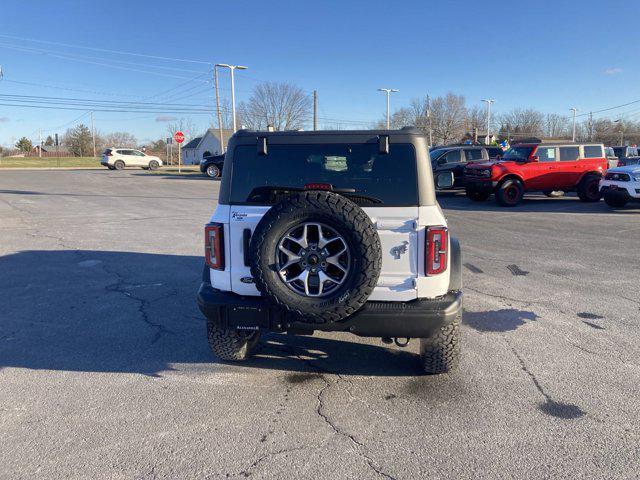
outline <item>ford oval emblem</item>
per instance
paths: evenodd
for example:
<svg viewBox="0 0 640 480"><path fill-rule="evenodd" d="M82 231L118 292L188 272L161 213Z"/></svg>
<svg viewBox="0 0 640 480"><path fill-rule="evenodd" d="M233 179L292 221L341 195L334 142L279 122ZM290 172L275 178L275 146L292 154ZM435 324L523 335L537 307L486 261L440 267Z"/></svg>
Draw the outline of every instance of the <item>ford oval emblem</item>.
<svg viewBox="0 0 640 480"><path fill-rule="evenodd" d="M253 284L254 282L254 281L253 277L243 277L239 280L243 283L248 284Z"/></svg>

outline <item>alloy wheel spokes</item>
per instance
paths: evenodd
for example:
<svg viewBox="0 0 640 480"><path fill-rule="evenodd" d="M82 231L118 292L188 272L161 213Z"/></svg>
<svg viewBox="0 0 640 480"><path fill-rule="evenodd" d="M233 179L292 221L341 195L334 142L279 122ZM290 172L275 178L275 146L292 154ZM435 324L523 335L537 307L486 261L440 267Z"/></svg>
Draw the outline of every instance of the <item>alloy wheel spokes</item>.
<svg viewBox="0 0 640 480"><path fill-rule="evenodd" d="M351 265L351 259L346 240L332 228L320 223L304 223L289 230L279 241L276 253L277 259L277 270L281 278L289 288L302 295L312 297L320 297L328 295L345 282Z"/></svg>

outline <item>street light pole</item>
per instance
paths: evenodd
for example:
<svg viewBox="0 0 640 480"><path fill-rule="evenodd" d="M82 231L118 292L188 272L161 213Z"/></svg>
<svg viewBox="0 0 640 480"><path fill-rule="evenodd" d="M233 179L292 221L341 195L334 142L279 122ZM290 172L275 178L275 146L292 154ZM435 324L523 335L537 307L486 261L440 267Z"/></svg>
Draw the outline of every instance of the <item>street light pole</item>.
<svg viewBox="0 0 640 480"><path fill-rule="evenodd" d="M573 112L573 117L572 136L572 141L575 142L576 140L576 116L577 108L573 107L569 109Z"/></svg>
<svg viewBox="0 0 640 480"><path fill-rule="evenodd" d="M225 153L225 145L223 137L223 130L221 113L220 108L219 84L218 81L218 73L217 69L218 65L214 65L214 78L216 99L217 117L219 134L219 138L221 146L221 153Z"/></svg>
<svg viewBox="0 0 640 480"><path fill-rule="evenodd" d="M485 144L489 145L490 135L490 126L491 108L491 104L495 102L495 100L493 99L483 99L482 102L486 102L487 104L487 132L485 140Z"/></svg>
<svg viewBox="0 0 640 480"><path fill-rule="evenodd" d="M237 130L236 110L235 101L235 88L234 73L235 69L245 70L249 67L239 65L219 64L214 65L216 66L223 67L230 69L231 85L231 95L233 124L233 128L234 134Z"/></svg>
<svg viewBox="0 0 640 480"><path fill-rule="evenodd" d="M380 88L379 87L378 91L386 92L387 110L387 129L390 129L390 94L393 93L400 91L398 89Z"/></svg>

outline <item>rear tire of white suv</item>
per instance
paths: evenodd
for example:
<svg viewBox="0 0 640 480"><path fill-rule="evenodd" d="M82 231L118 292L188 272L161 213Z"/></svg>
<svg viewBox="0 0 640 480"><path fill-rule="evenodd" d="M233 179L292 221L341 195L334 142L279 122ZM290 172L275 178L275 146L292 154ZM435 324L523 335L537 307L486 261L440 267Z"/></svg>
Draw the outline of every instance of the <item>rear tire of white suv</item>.
<svg viewBox="0 0 640 480"><path fill-rule="evenodd" d="M208 342L212 351L219 359L227 361L240 361L248 359L256 349L260 336L260 331L251 331L245 332L223 328L219 326L211 320L207 320L207 326Z"/></svg>
<svg viewBox="0 0 640 480"><path fill-rule="evenodd" d="M114 164L114 168L117 170L121 170L125 168L125 163L121 160L117 160Z"/></svg>
<svg viewBox="0 0 640 480"><path fill-rule="evenodd" d="M461 315L458 315L452 323L442 327L431 337L420 339L420 353L422 366L425 373L430 374L440 374L448 372L455 368L458 364L460 353L460 328Z"/></svg>

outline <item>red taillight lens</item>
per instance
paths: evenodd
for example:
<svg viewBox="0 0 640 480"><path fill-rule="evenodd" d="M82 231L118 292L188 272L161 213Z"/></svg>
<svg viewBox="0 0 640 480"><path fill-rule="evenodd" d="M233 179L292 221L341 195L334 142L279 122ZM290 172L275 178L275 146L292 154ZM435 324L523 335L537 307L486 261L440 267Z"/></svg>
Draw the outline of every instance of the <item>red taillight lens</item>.
<svg viewBox="0 0 640 480"><path fill-rule="evenodd" d="M331 191L333 188L331 184L327 183L309 183L304 185L304 189L307 190L318 190Z"/></svg>
<svg viewBox="0 0 640 480"><path fill-rule="evenodd" d="M224 270L224 241L223 237L224 231L222 224L209 224L205 226L205 260L211 269Z"/></svg>
<svg viewBox="0 0 640 480"><path fill-rule="evenodd" d="M425 269L426 275L434 275L439 274L445 271L447 267L448 239L448 231L446 227L431 227L427 228L426 248L425 257Z"/></svg>
<svg viewBox="0 0 640 480"><path fill-rule="evenodd" d="M113 153L111 152L109 152L105 155L109 156L113 156Z"/></svg>
<svg viewBox="0 0 640 480"><path fill-rule="evenodd" d="M620 160L618 160L617 164L617 168L618 167L626 166L623 164L625 163Z"/></svg>

